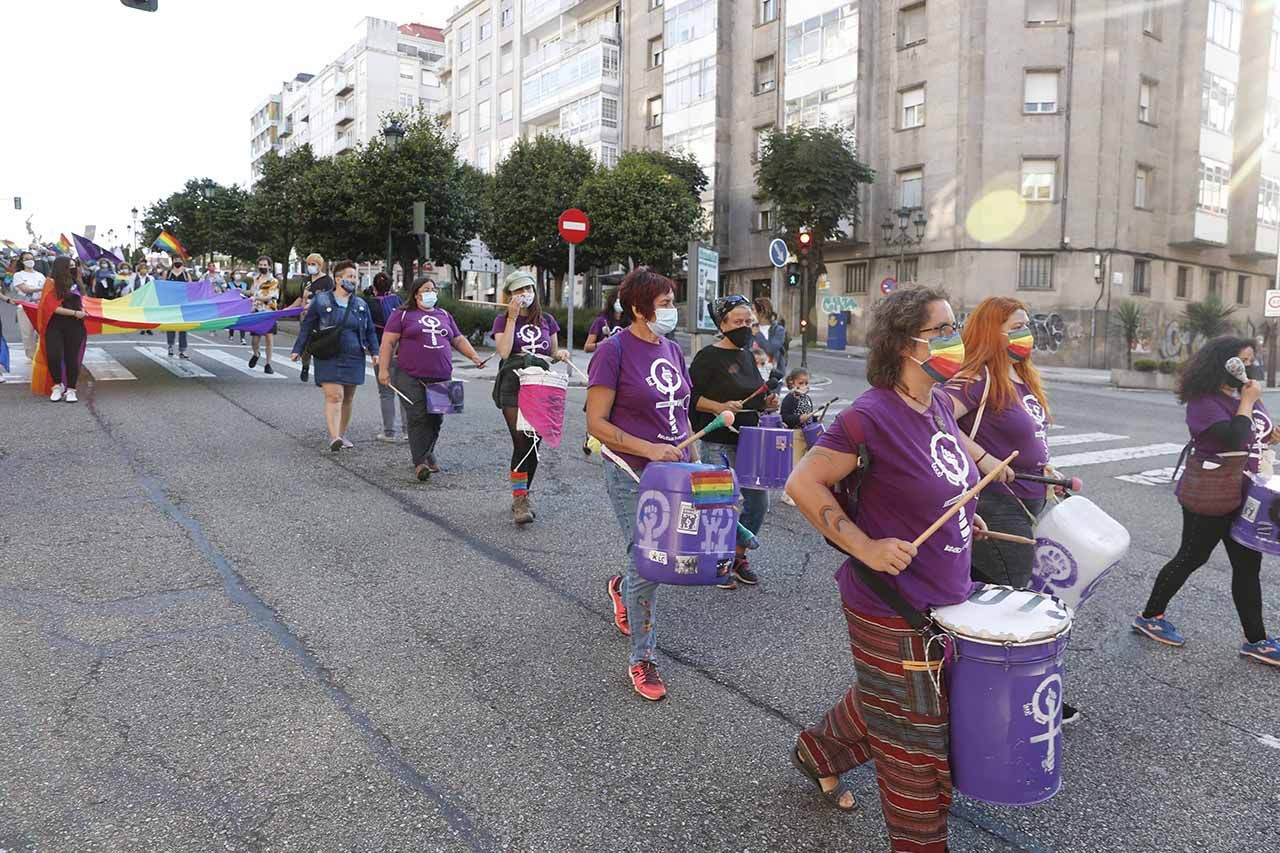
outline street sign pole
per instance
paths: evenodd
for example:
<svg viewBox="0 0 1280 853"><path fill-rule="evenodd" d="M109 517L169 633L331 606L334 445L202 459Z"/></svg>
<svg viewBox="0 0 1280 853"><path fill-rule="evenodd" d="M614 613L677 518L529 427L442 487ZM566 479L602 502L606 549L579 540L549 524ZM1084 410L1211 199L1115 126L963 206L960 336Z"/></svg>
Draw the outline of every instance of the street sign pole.
<svg viewBox="0 0 1280 853"><path fill-rule="evenodd" d="M568 272L569 286L568 329L568 350L572 355L574 344L574 317L576 294L575 261L575 244L570 242L569 247Z"/></svg>
<svg viewBox="0 0 1280 853"><path fill-rule="evenodd" d="M802 261L801 288L801 317L800 321L801 333L801 367L807 370L808 366L807 360L808 340L808 300L810 276L809 263L809 256L805 254Z"/></svg>
<svg viewBox="0 0 1280 853"><path fill-rule="evenodd" d="M568 277L569 281L568 336L567 334L568 350L572 353L574 340L574 318L576 295L576 244L586 239L590 231L590 220L582 210L571 208L562 213L558 222L558 233L569 245Z"/></svg>

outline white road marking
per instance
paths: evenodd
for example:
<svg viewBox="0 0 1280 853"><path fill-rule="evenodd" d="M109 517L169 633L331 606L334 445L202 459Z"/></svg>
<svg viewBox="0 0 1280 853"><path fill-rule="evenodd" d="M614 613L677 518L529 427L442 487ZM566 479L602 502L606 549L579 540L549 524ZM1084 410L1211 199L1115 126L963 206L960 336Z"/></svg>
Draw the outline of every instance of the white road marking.
<svg viewBox="0 0 1280 853"><path fill-rule="evenodd" d="M286 355L285 359L279 362L275 361L272 362L274 369L282 366L297 371L301 371L301 362L291 362ZM370 367L366 366L365 371L366 375L376 380L376 372ZM312 366L314 370L314 360Z"/></svg>
<svg viewBox="0 0 1280 853"><path fill-rule="evenodd" d="M1172 443L1159 443L1130 447L1116 448L1072 454L1051 458L1052 465L1059 470L1065 471L1084 466L1118 462L1134 459L1166 455L1178 455L1185 445Z"/></svg>
<svg viewBox="0 0 1280 853"><path fill-rule="evenodd" d="M216 378L214 374L200 367L191 361L169 356L164 348L158 347L134 346L136 351L163 367L171 373L181 378Z"/></svg>
<svg viewBox="0 0 1280 853"><path fill-rule="evenodd" d="M1136 484L1154 486L1171 484L1174 467L1147 470L1136 474L1115 476L1115 479Z"/></svg>
<svg viewBox="0 0 1280 853"><path fill-rule="evenodd" d="M86 348L82 365L92 374L93 378L98 381L137 380L136 376L100 347L95 346Z"/></svg>
<svg viewBox="0 0 1280 853"><path fill-rule="evenodd" d="M202 348L196 351L201 355L212 359L233 368L238 371L260 379L285 379L281 373L265 374L260 367L249 369L246 358L238 358L220 350Z"/></svg>
<svg viewBox="0 0 1280 853"><path fill-rule="evenodd" d="M1050 436L1048 440L1049 446L1054 447L1122 440L1130 437L1123 435L1096 432L1094 433L1082 433L1078 434Z"/></svg>
<svg viewBox="0 0 1280 853"><path fill-rule="evenodd" d="M29 383L31 378L31 362L23 352L21 343L18 343L16 350L11 342L9 351L10 359L10 372L4 374L6 383Z"/></svg>

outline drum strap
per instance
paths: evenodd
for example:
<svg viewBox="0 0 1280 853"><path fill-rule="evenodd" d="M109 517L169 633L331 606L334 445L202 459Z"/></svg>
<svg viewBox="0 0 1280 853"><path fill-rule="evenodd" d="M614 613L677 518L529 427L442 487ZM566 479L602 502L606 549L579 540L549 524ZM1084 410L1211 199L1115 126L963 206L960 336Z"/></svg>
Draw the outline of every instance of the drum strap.
<svg viewBox="0 0 1280 853"><path fill-rule="evenodd" d="M859 579L899 616L918 632L927 637L931 637L939 632L932 621L921 612L913 607L890 585L876 572L854 557L853 567Z"/></svg>

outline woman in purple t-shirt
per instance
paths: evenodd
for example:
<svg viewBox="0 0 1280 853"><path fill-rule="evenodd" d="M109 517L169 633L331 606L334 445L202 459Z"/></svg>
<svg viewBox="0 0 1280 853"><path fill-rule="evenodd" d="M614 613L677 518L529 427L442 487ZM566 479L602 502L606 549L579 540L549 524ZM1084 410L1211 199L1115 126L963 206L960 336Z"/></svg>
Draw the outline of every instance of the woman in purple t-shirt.
<svg viewBox="0 0 1280 853"><path fill-rule="evenodd" d="M839 416L794 470L785 488L803 514L821 534L850 556L836 572L858 680L818 723L801 733L791 760L833 806L846 812L854 808L853 796L838 776L880 754L894 759L874 763L893 849L945 849L947 840L947 817L952 795L948 756L949 716L946 690L936 692L932 682L941 675L941 648L926 648L923 637L860 577L855 561L898 593L908 606L919 611L966 601L974 587L969 575L971 538L986 529L970 501L917 549L911 541L979 480L977 467L964 448L948 397L934 387L952 376L960 363L930 355L962 345L951 306L942 291L921 286L899 289L877 305L868 334L867 377L872 387ZM831 489L860 469L856 507L842 506ZM896 805L904 799L916 804L910 811Z"/></svg>
<svg viewBox="0 0 1280 853"><path fill-rule="evenodd" d="M1187 406L1186 419L1194 452L1207 458L1219 453L1249 452L1246 473L1257 472L1263 449L1280 441L1280 433L1261 401L1252 341L1223 335L1206 343L1185 365L1179 382L1178 399ZM1170 646L1182 646L1185 640L1165 615L1166 607L1192 574L1205 564L1219 543L1223 544L1232 567L1232 595L1246 639L1238 653L1272 665L1280 665L1280 639L1267 637L1263 616L1260 577L1261 553L1236 542L1229 534L1235 513L1213 517L1192 512L1184 506L1180 548L1158 575L1144 610L1136 617L1132 628L1145 636ZM1244 383L1227 372L1225 364L1233 356L1245 363L1250 379Z"/></svg>
<svg viewBox="0 0 1280 853"><path fill-rule="evenodd" d="M690 436L689 409L692 385L680 346L664 337L676 327L673 281L645 267L637 267L624 278L618 294L626 316L632 317L629 327L600 344L590 364L587 412L588 431L638 475L648 462L699 461L695 445L680 452L676 446ZM628 674L634 690L645 699L658 702L667 694L654 660L656 640L656 595L659 585L639 577L630 558L639 496L639 484L614 461L604 461L606 487L625 540L627 557L624 574L613 577L606 585L617 629L631 638Z"/></svg>
<svg viewBox="0 0 1280 853"><path fill-rule="evenodd" d="M601 342L623 331L626 327L623 316L621 303L618 299L618 287L605 292L605 307L595 319L590 327L583 348L586 353L594 353ZM591 453L589 433L582 446L583 453L587 455Z"/></svg>
<svg viewBox="0 0 1280 853"><path fill-rule="evenodd" d="M416 478L423 483L440 470L434 452L444 415L428 413L426 401L426 383L450 381L452 373L452 352L455 348L479 368L482 362L468 339L463 335L449 312L437 307L436 282L429 277L418 277L401 295L402 303L386 319L379 351L378 380L382 387L395 387L409 402L404 407L404 417ZM391 357L398 344L395 369L391 366Z"/></svg>

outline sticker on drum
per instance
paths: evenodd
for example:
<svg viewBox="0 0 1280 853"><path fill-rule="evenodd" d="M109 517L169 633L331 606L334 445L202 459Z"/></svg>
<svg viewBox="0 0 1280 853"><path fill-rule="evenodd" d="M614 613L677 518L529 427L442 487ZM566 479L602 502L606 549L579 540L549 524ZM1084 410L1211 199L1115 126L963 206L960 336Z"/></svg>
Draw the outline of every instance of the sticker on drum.
<svg viewBox="0 0 1280 853"><path fill-rule="evenodd" d="M1258 510L1262 507L1260 501L1254 497L1251 496L1246 498L1241 511L1241 516L1247 521L1252 523L1256 522Z"/></svg>
<svg viewBox="0 0 1280 853"><path fill-rule="evenodd" d="M968 600L959 604L936 608L932 612L934 621L951 633L975 640L1004 643L1019 643L1036 642L1056 636L1069 628L1073 617L1071 609L1057 600L1045 594L1005 586L983 585Z"/></svg>

